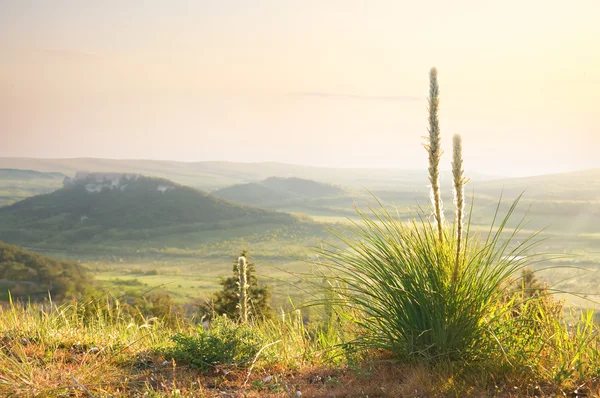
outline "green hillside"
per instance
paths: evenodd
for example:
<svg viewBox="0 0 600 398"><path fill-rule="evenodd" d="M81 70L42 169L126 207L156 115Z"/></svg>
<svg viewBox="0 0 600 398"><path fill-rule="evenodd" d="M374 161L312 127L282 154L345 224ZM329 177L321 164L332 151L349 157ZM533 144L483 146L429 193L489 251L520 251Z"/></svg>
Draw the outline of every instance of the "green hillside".
<svg viewBox="0 0 600 398"><path fill-rule="evenodd" d="M472 220L476 225L487 225L492 221L501 192L505 209L519 194L524 193L523 199L513 218L514 223L526 214L529 221L529 227L539 229L548 227L548 232L559 234L591 234L600 233L600 170L593 169L576 172L521 178L500 179L484 181L478 180L471 181L467 186L468 197L466 202L470 203L471 192L475 192L475 205ZM429 192L428 183L425 178L419 183L400 185L390 183L386 189L367 190L352 188L343 189L331 185L295 178L272 178L258 183L242 184L229 187L214 192L215 195L237 202L289 212L306 213L324 221L339 221L347 216L354 217L353 204L363 206L374 203L373 195L389 205L396 205L401 216L408 216L416 211L418 206L426 209L429 204ZM441 181L444 203L449 204L453 202L453 190L447 175ZM446 218L453 219L452 206L446 206Z"/></svg>
<svg viewBox="0 0 600 398"><path fill-rule="evenodd" d="M263 181L262 184L272 189L292 193L299 196L310 197L329 197L343 194L345 192L342 188L329 184L321 183L316 181L292 177L288 178L272 177Z"/></svg>
<svg viewBox="0 0 600 398"><path fill-rule="evenodd" d="M345 190L339 187L333 185L310 180L293 177L287 178L275 177L271 177L263 181L256 183L240 184L224 188L214 192L213 195L240 203L263 207L280 208L296 205L306 205L312 202L310 199L318 199L343 196L348 194Z"/></svg>
<svg viewBox="0 0 600 398"><path fill-rule="evenodd" d="M184 234L191 234L203 231L230 230L250 226L256 228L267 225L290 225L296 220L287 214L250 207L241 206L188 187L183 186L164 179L133 176L107 180L91 176L74 182L52 193L29 198L0 209L0 239L11 242L48 247L62 247L74 244L131 241L146 241L153 238L166 237L172 240Z"/></svg>
<svg viewBox="0 0 600 398"><path fill-rule="evenodd" d="M64 174L55 172L43 172L31 170L9 169L0 169L0 206L4 206L35 195L51 192L61 187L65 176Z"/></svg>
<svg viewBox="0 0 600 398"><path fill-rule="evenodd" d="M297 196L292 193L284 191L279 191L268 187L260 183L248 183L246 184L239 184L224 188L213 192L213 195L236 202L263 207L274 208L297 198Z"/></svg>
<svg viewBox="0 0 600 398"><path fill-rule="evenodd" d="M77 263L70 261L63 261L33 253L21 248L0 241L0 298L6 299L9 289L13 297L19 298L48 296L48 291L56 299L71 295L79 295L85 292L92 278L86 269Z"/></svg>
<svg viewBox="0 0 600 398"><path fill-rule="evenodd" d="M588 169L579 171L520 178L505 179L501 179L493 181L479 182L475 184L477 191L492 195L496 194L499 189L503 188L505 193L509 195L516 195L523 191L526 191L527 196L533 199L550 200L587 201L600 201L600 169Z"/></svg>

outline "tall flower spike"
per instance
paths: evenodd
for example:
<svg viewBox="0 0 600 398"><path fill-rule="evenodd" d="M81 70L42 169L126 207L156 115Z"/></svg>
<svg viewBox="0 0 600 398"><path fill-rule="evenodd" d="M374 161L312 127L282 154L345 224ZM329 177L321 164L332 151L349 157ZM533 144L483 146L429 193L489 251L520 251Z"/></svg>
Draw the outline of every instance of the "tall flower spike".
<svg viewBox="0 0 600 398"><path fill-rule="evenodd" d="M428 102L429 122L427 142L424 146L428 152L429 168L429 177L431 185L431 197L438 229L439 241L443 242L443 205L441 197L439 181L439 163L442 155L439 122L438 116L439 98L439 88L437 78L437 70L435 67L430 70L430 86Z"/></svg>
<svg viewBox="0 0 600 398"><path fill-rule="evenodd" d="M455 283L458 277L458 274L460 255L462 247L462 235L464 212L464 186L468 181L464 176L462 152L462 137L458 134L454 134L452 142L453 146L453 151L452 170L454 190L454 200L456 208L455 218L457 242L456 257L455 267L453 275L453 282Z"/></svg>
<svg viewBox="0 0 600 398"><path fill-rule="evenodd" d="M247 262L245 256L240 256L238 259L239 283L239 303L241 318L242 323L247 323L248 317L248 301L247 292L248 288L247 277Z"/></svg>

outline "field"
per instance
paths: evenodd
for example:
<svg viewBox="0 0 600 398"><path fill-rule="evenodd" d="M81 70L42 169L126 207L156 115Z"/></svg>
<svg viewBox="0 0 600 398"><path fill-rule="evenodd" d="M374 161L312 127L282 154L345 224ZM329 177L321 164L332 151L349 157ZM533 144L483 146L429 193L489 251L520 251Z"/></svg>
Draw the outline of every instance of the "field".
<svg viewBox="0 0 600 398"><path fill-rule="evenodd" d="M232 275L232 263L240 253L232 253L232 256L216 256L197 259L193 257L184 258L180 256L175 258L164 257L153 260L148 259L135 262L126 262L110 263L94 261L86 264L93 270L95 279L101 283L104 289L117 296L125 292L142 295L152 291L166 291L179 303L184 304L199 298L208 298L210 294L220 289L219 281L221 277L228 277ZM298 286L299 278L293 275L305 272L308 264L298 260L288 259L276 259L260 256L253 259L257 263L258 271L257 276L262 283L268 285L274 292L274 307L285 306L288 298L297 303L302 302L306 295L300 290L303 286Z"/></svg>
<svg viewBox="0 0 600 398"><path fill-rule="evenodd" d="M210 294L220 289L220 277L229 277L232 273L232 264L242 250L247 249L257 268L257 275L262 284L266 284L273 290L273 307L289 307L289 299L296 303L301 303L306 296L299 274L310 272L309 257L305 249L319 244L320 240L327 238L326 225L314 224L307 229L301 228L239 231L224 238L212 232L209 239L206 233L182 235L178 241L161 240L161 247L154 247L151 240L135 246L125 242L117 246L94 245L75 248L71 251L39 249L41 253L61 259L76 260L86 265L95 277L100 291L119 297L124 294L137 296L149 292L168 292L178 304L188 304L196 299L208 298Z"/></svg>

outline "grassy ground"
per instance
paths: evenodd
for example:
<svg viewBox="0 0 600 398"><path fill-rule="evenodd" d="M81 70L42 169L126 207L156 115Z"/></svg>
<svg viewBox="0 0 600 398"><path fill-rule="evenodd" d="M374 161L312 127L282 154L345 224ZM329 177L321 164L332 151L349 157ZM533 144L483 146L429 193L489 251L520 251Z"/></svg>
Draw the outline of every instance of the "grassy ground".
<svg viewBox="0 0 600 398"><path fill-rule="evenodd" d="M13 306L0 311L0 396L85 397L133 396L168 397L286 397L297 396L316 397L504 396L597 396L600 392L597 379L578 379L550 371L522 372L507 365L491 367L484 362L427 364L395 362L381 352L371 351L361 356L350 355L328 349L339 341L339 335L325 337L300 320L298 314L290 313L284 322L280 319L253 328L255 333L263 336L263 350L246 366L217 365L202 373L184 361L175 360L171 354L174 344L172 337L178 333L194 335L197 327L186 322L169 326L154 318L133 320L108 304L89 308L91 304L71 303L52 309L35 306L27 307ZM542 369L553 361L553 366L558 368L573 360L573 353L566 340L561 348L564 357L558 362L549 346L535 363ZM597 339L587 343L598 344ZM589 362L590 368L598 364Z"/></svg>
<svg viewBox="0 0 600 398"><path fill-rule="evenodd" d="M230 256L218 256L200 259L188 258L163 261L110 263L96 262L89 263L96 279L101 285L103 290L117 295L125 291L138 294L157 289L168 292L177 302L182 304L201 297L208 297L211 293L220 289L219 283L222 277L229 277L232 272L232 261L238 253L234 253ZM300 300L304 295L296 289L290 289L299 281L293 274L303 272L307 268L305 263L291 259L259 258L258 275L260 281L270 287L274 293L274 300L278 303L286 302L289 297L296 301Z"/></svg>

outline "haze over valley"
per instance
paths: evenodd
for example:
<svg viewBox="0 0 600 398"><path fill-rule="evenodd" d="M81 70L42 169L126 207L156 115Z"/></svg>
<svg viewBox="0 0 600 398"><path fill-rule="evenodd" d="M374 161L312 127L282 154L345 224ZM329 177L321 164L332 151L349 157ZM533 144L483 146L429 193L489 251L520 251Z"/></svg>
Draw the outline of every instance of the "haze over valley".
<svg viewBox="0 0 600 398"><path fill-rule="evenodd" d="M550 0L487 2L469 0L418 2L390 0L117 1L61 0L33 3L3 0L0 7L0 396L139 397L313 397L600 396L600 117L600 1L584 0L568 3Z"/></svg>

